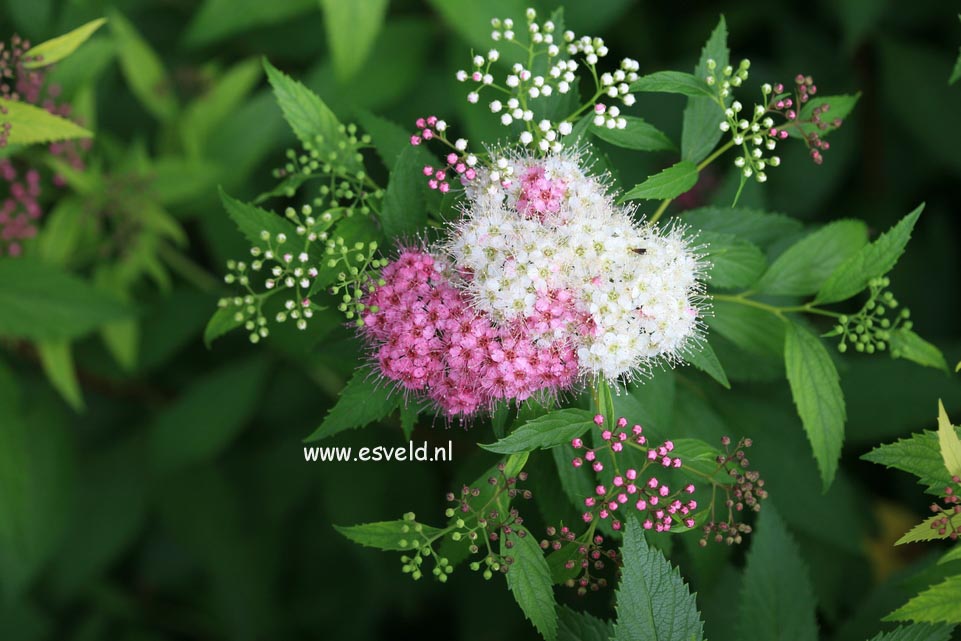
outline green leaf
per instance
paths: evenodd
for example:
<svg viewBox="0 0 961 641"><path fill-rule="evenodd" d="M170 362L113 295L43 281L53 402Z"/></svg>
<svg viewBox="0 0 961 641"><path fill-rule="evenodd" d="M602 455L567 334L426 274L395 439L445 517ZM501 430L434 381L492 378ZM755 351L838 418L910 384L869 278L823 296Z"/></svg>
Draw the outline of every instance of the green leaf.
<svg viewBox="0 0 961 641"><path fill-rule="evenodd" d="M955 65L948 82L950 86L954 84L961 78L961 50L959 50L959 55L956 61Z"/></svg>
<svg viewBox="0 0 961 641"><path fill-rule="evenodd" d="M934 625L921 623L919 624L900 626L889 632L879 633L869 641L949 641L954 626L946 625Z"/></svg>
<svg viewBox="0 0 961 641"><path fill-rule="evenodd" d="M363 130L369 135L375 148L385 167L390 168L394 167L398 158L406 149L410 148L410 134L402 127L396 123L366 111L359 111L356 117Z"/></svg>
<svg viewBox="0 0 961 641"><path fill-rule="evenodd" d="M867 244L867 226L860 220L838 220L822 227L792 245L774 261L754 287L759 292L775 295L799 296L815 293L840 264L852 256Z"/></svg>
<svg viewBox="0 0 961 641"><path fill-rule="evenodd" d="M86 219L83 200L78 197L68 197L59 199L52 212L46 215L43 226L38 237L38 255L46 263L61 266L67 265L82 238L86 225Z"/></svg>
<svg viewBox="0 0 961 641"><path fill-rule="evenodd" d="M355 0L348 2L337 0L320 0L324 15L331 56L336 73L342 83L351 79L364 64L383 24L389 0Z"/></svg>
<svg viewBox="0 0 961 641"><path fill-rule="evenodd" d="M787 328L785 346L785 366L794 401L818 463L824 489L830 486L835 476L844 438L844 425L846 418L845 404L836 368L821 340L807 329L791 321Z"/></svg>
<svg viewBox="0 0 961 641"><path fill-rule="evenodd" d="M512 537L513 545L510 549L504 546L505 538L501 538L501 554L513 557L514 561L506 575L507 585L524 614L546 641L553 641L557 638L558 622L557 605L554 598L553 585L550 569L536 538L529 532L520 528L517 532L524 531L527 535Z"/></svg>
<svg viewBox="0 0 961 641"><path fill-rule="evenodd" d="M815 615L816 602L810 579L797 544L772 506L767 504L761 511L746 562L742 586L736 635L740 641L816 641L818 637Z"/></svg>
<svg viewBox="0 0 961 641"><path fill-rule="evenodd" d="M191 383L182 394L153 421L149 431L149 444L152 461L160 472L165 472L211 460L224 450L248 423L251 415L258 407L260 393L267 379L267 363L259 357L230 364ZM212 399L230 399L229 402L212 402Z"/></svg>
<svg viewBox="0 0 961 641"><path fill-rule="evenodd" d="M130 313L120 302L98 290L88 283L53 266L27 258L0 259L0 336L38 340L62 340L81 336L105 323L125 317Z"/></svg>
<svg viewBox="0 0 961 641"><path fill-rule="evenodd" d="M946 553L938 560L938 564L942 564L949 563L961 560L961 544L957 544Z"/></svg>
<svg viewBox="0 0 961 641"><path fill-rule="evenodd" d="M68 433L57 416L48 414L42 406L34 405L31 409L32 417L21 409L13 375L0 364L0 588L8 602L27 589L55 551L63 532L69 505L72 470L71 446Z"/></svg>
<svg viewBox="0 0 961 641"><path fill-rule="evenodd" d="M611 622L599 619L586 612L576 611L566 606L560 606L559 611L559 623L557 641L608 641L613 635L613 626Z"/></svg>
<svg viewBox="0 0 961 641"><path fill-rule="evenodd" d="M74 410L81 411L85 408L82 391L78 382L70 343L66 340L45 340L36 344L41 363L49 381Z"/></svg>
<svg viewBox="0 0 961 641"><path fill-rule="evenodd" d="M673 455L682 459L682 473L693 473L693 478L699 478L702 483L705 476L711 478L714 483L722 485L732 485L734 481L722 466L718 470L717 457L723 454L721 450L700 439L684 438L673 439L674 447Z"/></svg>
<svg viewBox="0 0 961 641"><path fill-rule="evenodd" d="M820 288L814 302L818 304L835 302L848 299L865 289L871 279L885 275L894 267L906 247L914 227L924 207L923 203L906 216L887 232L872 243L863 247L839 265Z"/></svg>
<svg viewBox="0 0 961 641"><path fill-rule="evenodd" d="M205 346L209 349L212 345L213 341L243 324L244 320L237 320L236 316L238 312L236 307L231 305L226 307L220 308L211 316L205 328L203 338Z"/></svg>
<svg viewBox="0 0 961 641"><path fill-rule="evenodd" d="M110 11L110 26L115 40L123 74L131 90L145 108L154 116L162 121L172 120L176 116L178 109L177 99L173 92L173 85L159 56L128 21L118 11Z"/></svg>
<svg viewBox="0 0 961 641"><path fill-rule="evenodd" d="M906 621L936 623L961 623L961 574L950 577L920 593L900 608L885 617L885 621Z"/></svg>
<svg viewBox="0 0 961 641"><path fill-rule="evenodd" d="M342 163L350 170L360 170L362 166L355 157L342 126L335 115L320 98L301 83L291 78L277 69L265 57L263 64L277 100L285 119L302 142L322 151L339 152L341 142L346 145L349 153L338 153L337 162Z"/></svg>
<svg viewBox="0 0 961 641"><path fill-rule="evenodd" d="M612 638L617 641L701 641L703 637L703 623L698 612L694 596L682 579L677 568L673 567L657 549L649 547L644 537L643 530L636 518L629 516L621 550L623 565L620 584L616 594L617 617Z"/></svg>
<svg viewBox="0 0 961 641"><path fill-rule="evenodd" d="M665 199L674 198L688 191L698 182L698 171L695 164L689 161L682 161L663 170L657 174L650 176L643 182L637 185L621 197L621 201L644 199Z"/></svg>
<svg viewBox="0 0 961 641"><path fill-rule="evenodd" d="M24 54L24 58L30 60L24 64L25 68L30 69L42 67L58 62L69 56L78 48L107 21L103 17L89 22L67 33L44 42L33 47Z"/></svg>
<svg viewBox="0 0 961 641"><path fill-rule="evenodd" d="M336 531L350 540L361 545L387 551L403 551L412 549L414 541L422 545L442 531L437 528L404 520L375 522L350 526L333 526ZM405 545L400 545L400 541L405 541Z"/></svg>
<svg viewBox="0 0 961 641"><path fill-rule="evenodd" d="M718 126L725 117L720 105L711 98L703 97L689 97L684 112L681 140L681 158L697 163L707 157L720 139L723 133ZM729 64L729 51L727 43L728 34L724 15L720 20L702 49L700 58L693 74L698 78L704 78L708 75L707 60L712 58L716 63L716 68L722 70Z"/></svg>
<svg viewBox="0 0 961 641"><path fill-rule="evenodd" d="M220 196L225 209L240 231L252 245L262 246L265 242L261 236L262 231L268 232L272 241L280 234L285 234L289 242L297 237L295 226L288 220L268 211L232 198L221 189Z"/></svg>
<svg viewBox="0 0 961 641"><path fill-rule="evenodd" d="M740 239L748 241L760 247L764 248L785 237L789 237L802 229L801 221L782 214L744 208L716 207L710 206L683 212L684 223L696 229L732 235Z"/></svg>
<svg viewBox="0 0 961 641"><path fill-rule="evenodd" d="M80 138L88 138L92 136L91 132L69 120L52 114L42 108L21 102L4 99L0 99L0 123L9 123L10 127L8 138L8 144L15 145L25 145Z"/></svg>
<svg viewBox="0 0 961 641"><path fill-rule="evenodd" d="M428 4L467 42L478 51L487 51L492 43L490 37L491 30L490 21L494 15L502 19L509 18L515 20L515 30L523 28L525 8L530 4L522 0L488 0L482 3L466 2L459 0L428 0ZM512 48L503 47L501 59L510 62L521 62L520 50L516 53L511 52ZM526 63L526 54L523 59Z"/></svg>
<svg viewBox="0 0 961 641"><path fill-rule="evenodd" d="M389 384L375 376L368 367L360 367L355 373L341 393L336 403L330 410L319 427L303 441L314 442L328 437L345 430L364 427L370 423L384 418L398 407L401 395Z"/></svg>
<svg viewBox="0 0 961 641"><path fill-rule="evenodd" d="M918 477L918 483L925 486L927 492L936 495L940 494L951 481L951 477L946 468L941 453L938 432L924 430L890 444L884 444L861 456L865 460L909 473ZM961 433L961 428L956 428L956 434Z"/></svg>
<svg viewBox="0 0 961 641"><path fill-rule="evenodd" d="M950 536L951 528L946 528L943 534L939 533L939 527L934 527L934 522L943 518L944 514L936 514L927 518L920 523L916 525L895 542L895 545L901 545L909 543L922 542L946 539ZM953 525L954 530L961 529L961 514L955 514L950 517L950 525Z"/></svg>
<svg viewBox="0 0 961 641"><path fill-rule="evenodd" d="M700 344L692 347L688 350L682 353L684 360L710 376L725 388L730 390L730 383L726 374L711 345L707 340L703 340Z"/></svg>
<svg viewBox="0 0 961 641"><path fill-rule="evenodd" d="M507 436L492 444L480 444L480 447L492 452L506 454L550 448L569 442L574 438L581 436L593 426L593 414L586 410L570 408L555 411L523 424Z"/></svg>
<svg viewBox="0 0 961 641"><path fill-rule="evenodd" d="M379 216L385 235L389 238L401 238L412 239L427 224L427 215L425 201L425 181L422 171L422 165L418 164L418 148L409 145L401 153L394 164L385 193L382 208Z"/></svg>
<svg viewBox="0 0 961 641"><path fill-rule="evenodd" d="M674 71L660 71L638 78L630 87L631 92L655 92L680 94L688 96L714 98L714 93L705 81L692 74Z"/></svg>
<svg viewBox="0 0 961 641"><path fill-rule="evenodd" d="M561 488L573 507L579 510L583 509L583 499L591 494L594 490L591 476L580 469L573 467L572 461L575 457L581 455L568 443L551 449L551 453L554 460Z"/></svg>
<svg viewBox="0 0 961 641"><path fill-rule="evenodd" d="M714 287L725 289L746 288L752 286L764 271L767 264L766 258L759 248L752 243L729 234L703 231L696 238L707 243L704 259L711 263L706 275L707 282Z"/></svg>
<svg viewBox="0 0 961 641"><path fill-rule="evenodd" d="M185 149L194 155L199 155L212 131L218 127L227 117L237 110L247 96L257 86L263 72L259 59L252 58L238 63L221 76L206 93L196 99L187 106L179 122L180 136Z"/></svg>
<svg viewBox="0 0 961 641"><path fill-rule="evenodd" d="M824 137L838 128L833 124L835 119L845 120L853 110L862 93L852 95L818 96L809 100L801 110L799 120L810 120L814 109L827 104L830 109L822 115L822 120L827 126L823 129L814 124L808 123L801 124L800 127L806 134L817 133L820 137ZM797 127L788 127L790 137L798 138L802 137Z"/></svg>
<svg viewBox="0 0 961 641"><path fill-rule="evenodd" d="M632 116L625 116L628 125L623 129L612 129L602 126L592 126L589 131L599 139L619 147L641 151L670 151L676 148L673 142L662 132L641 118Z"/></svg>
<svg viewBox="0 0 961 641"><path fill-rule="evenodd" d="M938 430L938 437L940 452L945 466L949 474L953 476L961 476L961 441L956 430L952 426L944 408L943 404L939 399Z"/></svg>
<svg viewBox="0 0 961 641"><path fill-rule="evenodd" d="M943 354L937 347L922 338L910 329L899 328L890 334L889 344L891 357L905 359L921 365L949 372L947 363Z"/></svg>
<svg viewBox="0 0 961 641"><path fill-rule="evenodd" d="M767 311L747 305L725 300L715 300L712 304L714 315L705 319L711 330L716 331L742 349L753 354L777 358L782 361L784 346L784 324L778 317Z"/></svg>
<svg viewBox="0 0 961 641"><path fill-rule="evenodd" d="M284 22L303 14L317 12L317 0L286 0L282 2L265 2L261 0L205 0L199 10L195 12L192 20L186 30L185 41L190 46L208 45L231 36L259 27L266 27Z"/></svg>

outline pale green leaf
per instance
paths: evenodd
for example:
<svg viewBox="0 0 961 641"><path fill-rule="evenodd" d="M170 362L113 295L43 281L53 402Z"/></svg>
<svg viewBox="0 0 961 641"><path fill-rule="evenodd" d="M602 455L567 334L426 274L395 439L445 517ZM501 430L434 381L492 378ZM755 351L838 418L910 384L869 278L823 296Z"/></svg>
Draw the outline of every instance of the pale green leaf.
<svg viewBox="0 0 961 641"><path fill-rule="evenodd" d="M615 624L613 639L617 641L701 641L703 637L703 624L693 595L676 568L672 566L657 549L649 547L644 537L644 531L636 518L629 516L621 550L623 565L620 584L616 594L617 619Z"/></svg>
<svg viewBox="0 0 961 641"><path fill-rule="evenodd" d="M88 138L92 136L91 132L69 120L53 114L42 108L21 102L4 99L0 99L0 124L9 122L10 128L8 138L8 144L15 145L25 145L80 138Z"/></svg>
<svg viewBox="0 0 961 641"><path fill-rule="evenodd" d="M901 545L909 543L923 542L946 539L950 536L952 529L949 527L941 528L935 525L935 521L939 521L945 516L942 514L934 514L915 526L896 541L894 545ZM956 531L961 529L961 514L955 514L950 517L950 523Z"/></svg>
<svg viewBox="0 0 961 641"><path fill-rule="evenodd" d="M159 56L143 38L129 21L116 11L110 11L110 24L124 76L131 90L147 110L161 121L171 120L176 116L178 109L177 99L174 94L172 82Z"/></svg>
<svg viewBox="0 0 961 641"><path fill-rule="evenodd" d="M360 367L355 373L341 393L335 404L330 410L319 427L304 440L310 442L323 439L345 430L364 427L370 423L385 418L402 402L401 395L386 382L378 379L368 367Z"/></svg>
<svg viewBox="0 0 961 641"><path fill-rule="evenodd" d="M350 526L333 526L336 531L353 542L364 546L387 551L404 551L411 550L416 542L420 547L440 532L437 528L404 520L396 520L361 524Z"/></svg>
<svg viewBox="0 0 961 641"><path fill-rule="evenodd" d="M891 357L905 359L926 367L930 367L948 372L948 367L943 353L936 346L925 340L913 331L909 329L900 328L890 333L889 345Z"/></svg>
<svg viewBox="0 0 961 641"><path fill-rule="evenodd" d="M821 340L807 329L792 321L788 323L785 344L785 366L794 401L818 464L824 489L830 486L835 476L844 438L844 425L846 418L845 403L836 368Z"/></svg>
<svg viewBox="0 0 961 641"><path fill-rule="evenodd" d="M67 33L34 46L24 54L24 58L30 60L24 64L25 68L30 69L42 67L58 62L69 56L78 48L107 21L103 17L89 22Z"/></svg>
<svg viewBox="0 0 961 641"><path fill-rule="evenodd" d="M719 141L723 133L719 127L720 122L725 119L721 106L713 99L705 97L689 97L684 112L681 139L681 158L697 163L705 159ZM694 74L698 78L705 78L708 74L707 59L715 60L717 70L723 70L729 63L729 51L727 43L728 34L724 15L720 20L702 49Z"/></svg>
<svg viewBox="0 0 961 641"><path fill-rule="evenodd" d="M689 161L682 161L663 170L657 174L650 176L643 182L637 185L622 196L621 201L644 199L665 199L674 198L688 191L698 182L698 171L695 164Z"/></svg>
<svg viewBox="0 0 961 641"><path fill-rule="evenodd" d="M732 235L708 231L703 231L695 238L706 243L704 258L710 265L705 275L707 282L712 286L723 289L748 288L754 284L764 271L767 265L766 257L757 246L750 242L736 237Z"/></svg>
<svg viewBox="0 0 961 641"><path fill-rule="evenodd" d="M589 130L593 135L602 140L619 147L641 151L670 151L676 148L673 142L662 132L641 118L633 116L624 116L627 123L624 129L615 128L611 129L604 126L591 126Z"/></svg>
<svg viewBox="0 0 961 641"><path fill-rule="evenodd" d="M557 638L558 622L557 604L554 597L551 573L542 551L534 535L520 528L517 532L525 532L525 536L512 536L513 545L510 549L505 546L506 537L501 539L501 554L512 557L513 561L506 575L508 587L526 617L546 641L553 641Z"/></svg>
<svg viewBox="0 0 961 641"><path fill-rule="evenodd" d="M867 227L862 221L850 220L839 220L824 226L792 245L774 261L754 287L758 292L777 295L805 295L815 293L837 267L867 244Z"/></svg>
<svg viewBox="0 0 961 641"><path fill-rule="evenodd" d="M674 71L660 71L639 78L630 85L631 92L655 92L681 94L688 96L714 98L714 93L705 81L692 74Z"/></svg>
<svg viewBox="0 0 961 641"><path fill-rule="evenodd" d="M123 318L129 314L129 310L120 302L98 290L88 283L51 265L25 258L11 259L0 259L0 336L38 340L55 340L79 337L105 323Z"/></svg>
<svg viewBox="0 0 961 641"><path fill-rule="evenodd" d="M389 0L353 0L346 2L339 0L319 0L323 10L331 56L338 77L342 83L351 79L364 64L383 24Z"/></svg>
<svg viewBox="0 0 961 641"><path fill-rule="evenodd" d="M36 345L42 366L47 377L51 384L74 410L81 411L85 409L82 390L78 381L71 346L67 339L39 341Z"/></svg>
<svg viewBox="0 0 961 641"><path fill-rule="evenodd" d="M818 637L815 615L816 602L810 578L798 545L773 507L767 504L761 511L747 556L740 598L736 635L737 641L816 641Z"/></svg>
<svg viewBox="0 0 961 641"><path fill-rule="evenodd" d="M961 441L956 430L952 426L944 408L943 404L939 399L938 430L938 437L940 452L946 468L949 474L953 476L961 476Z"/></svg>
<svg viewBox="0 0 961 641"><path fill-rule="evenodd" d="M922 204L873 242L863 247L839 265L822 285L815 299L815 303L821 304L845 300L864 290L871 279L885 275L894 267L909 241L914 227L924 207Z"/></svg>
<svg viewBox="0 0 961 641"><path fill-rule="evenodd" d="M551 448L569 442L574 438L581 436L593 426L593 414L586 410L569 408L554 411L521 425L507 436L492 444L479 444L482 448L497 453L505 454Z"/></svg>
<svg viewBox="0 0 961 641"><path fill-rule="evenodd" d="M920 593L900 608L883 618L889 621L906 621L936 623L949 623L954 624L961 623L961 573L950 577Z"/></svg>

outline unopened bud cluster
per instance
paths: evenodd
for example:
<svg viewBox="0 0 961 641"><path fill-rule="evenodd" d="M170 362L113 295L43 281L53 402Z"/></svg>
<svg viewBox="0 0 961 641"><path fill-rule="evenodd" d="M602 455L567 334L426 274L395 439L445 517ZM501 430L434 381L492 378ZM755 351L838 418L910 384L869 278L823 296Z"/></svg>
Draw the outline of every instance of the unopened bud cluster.
<svg viewBox="0 0 961 641"><path fill-rule="evenodd" d="M931 528L937 531L938 535L956 541L961 533L961 503L961 477L953 475L951 479L952 485L945 486L942 500L944 504L932 503L930 507L931 512L942 515L932 521Z"/></svg>
<svg viewBox="0 0 961 641"><path fill-rule="evenodd" d="M840 336L841 340L837 349L843 354L851 345L858 352L872 354L878 351L884 351L889 347L892 334L899 330L910 330L913 325L910 319L910 310L903 308L898 310L899 302L891 292L886 289L891 285L888 277L880 277L869 280L868 299L856 314L839 316L837 323L827 337ZM894 350L891 356L900 357Z"/></svg>
<svg viewBox="0 0 961 641"><path fill-rule="evenodd" d="M558 554L565 550L572 550L571 558L564 562L564 569L576 573L564 581L565 587L576 588L577 595L584 596L589 591L595 592L608 585L607 579L598 574L606 569L609 563L615 570L620 563L616 548L604 548L605 538L600 534L592 533L591 529L579 538L568 526L548 526L546 530L548 538L541 541L540 545L543 550Z"/></svg>
<svg viewBox="0 0 961 641"><path fill-rule="evenodd" d="M721 441L725 452L717 457L717 472L724 470L733 483L714 485L725 492L724 506L727 510L727 519L719 520L715 517L717 506L712 503L710 509L711 519L702 527L703 535L699 542L700 546L706 546L709 540L730 545L741 544L744 535L749 534L753 527L739 519L742 512L759 512L761 508L760 501L768 497L764 482L757 471L748 471L750 463L745 451L753 445L750 438L742 438L731 450L731 439L725 435Z"/></svg>

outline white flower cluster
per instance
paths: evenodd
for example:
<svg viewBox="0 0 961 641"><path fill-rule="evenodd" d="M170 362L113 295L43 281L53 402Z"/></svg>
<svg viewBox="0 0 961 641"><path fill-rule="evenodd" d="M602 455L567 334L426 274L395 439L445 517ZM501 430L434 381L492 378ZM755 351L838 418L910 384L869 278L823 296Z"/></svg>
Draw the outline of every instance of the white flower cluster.
<svg viewBox="0 0 961 641"><path fill-rule="evenodd" d="M704 265L678 227L665 230L635 223L628 208L617 206L601 178L589 176L581 169L582 158L566 153L540 158L519 155L511 160L513 180L498 189L468 189L469 204L445 248L455 273L463 275L463 286L479 310L500 324L524 321L544 309L544 299L552 293L566 292L575 308L577 319L544 332L543 341L571 340L576 348L581 375L613 378L644 372L659 359L675 360L698 335L703 287L698 278ZM535 202L543 216L530 215Z"/></svg>
<svg viewBox="0 0 961 641"><path fill-rule="evenodd" d="M620 100L625 107L635 104L635 97L629 90L630 84L638 78L639 62L629 58L624 58L615 72L598 74L596 67L599 60L609 54L602 38L578 37L571 31L565 31L560 38L555 37L556 26L551 19L539 25L534 9L527 9L527 42L520 42L511 19L493 19L491 37L495 42L503 40L525 47L528 52L528 67L519 62L512 65L502 84L497 82L491 70L502 54L493 48L485 55L474 55L472 72L461 70L455 74L459 81L477 83L467 96L468 103L479 103L481 91L494 91L504 95L487 103L491 112L498 115L502 125L509 126L520 123L524 128L519 140L526 146L534 145L542 152L559 153L563 146L561 139L572 132L574 118L581 110L556 122L546 119L536 120L533 100L570 92L577 78L579 62L564 55L581 57L597 84L596 93L585 108L601 97ZM599 126L625 128L626 120L620 116L618 107L600 104L593 122ZM545 68L539 63L542 56L546 56L546 74L536 74L532 68Z"/></svg>

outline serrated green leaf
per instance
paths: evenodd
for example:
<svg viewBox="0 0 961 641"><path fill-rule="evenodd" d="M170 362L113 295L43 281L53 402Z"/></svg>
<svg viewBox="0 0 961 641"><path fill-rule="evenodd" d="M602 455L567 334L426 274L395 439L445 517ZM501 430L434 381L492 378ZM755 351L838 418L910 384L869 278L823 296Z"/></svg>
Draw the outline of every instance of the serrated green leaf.
<svg viewBox="0 0 961 641"><path fill-rule="evenodd" d="M938 439L940 452L945 466L949 474L953 476L961 476L961 441L956 430L952 426L944 408L943 404L939 399L938 430Z"/></svg>
<svg viewBox="0 0 961 641"><path fill-rule="evenodd" d="M78 381L71 346L68 340L44 340L36 344L42 366L47 377L51 384L74 410L81 411L85 409L82 391Z"/></svg>
<svg viewBox="0 0 961 641"><path fill-rule="evenodd" d="M947 539L950 535L951 531L950 527L946 528L943 534L939 533L940 528L936 527L932 527L935 521L939 521L945 515L941 514L936 514L927 518L913 527L895 542L895 546L910 543ZM954 530L961 529L961 514L955 514L950 517L950 525L953 525Z"/></svg>
<svg viewBox="0 0 961 641"><path fill-rule="evenodd" d="M850 220L838 220L820 228L791 246L772 263L753 289L766 294L797 296L815 293L838 266L867 244L867 227L862 221Z"/></svg>
<svg viewBox="0 0 961 641"><path fill-rule="evenodd" d="M761 511L747 557L738 611L739 615L736 628L736 638L740 641L816 641L818 637L815 615L816 602L810 579L798 546L772 505L766 505Z"/></svg>
<svg viewBox="0 0 961 641"><path fill-rule="evenodd" d="M865 289L871 279L885 275L894 267L909 241L914 227L924 207L922 204L873 242L863 247L838 266L821 287L814 301L819 304L835 302L850 298Z"/></svg>
<svg viewBox="0 0 961 641"><path fill-rule="evenodd" d="M337 118L320 97L299 82L291 78L277 69L265 58L263 64L278 103L286 120L296 135L303 143L308 144L321 151L338 153L337 163L341 163L349 170L355 171L363 168L352 152L344 154L339 147L342 142L350 149L346 134L340 129L341 125Z"/></svg>
<svg viewBox="0 0 961 641"><path fill-rule="evenodd" d="M785 367L793 398L819 467L824 490L830 486L835 476L844 438L844 425L846 418L845 404L836 368L821 340L808 330L792 321L787 326L785 345Z"/></svg>
<svg viewBox="0 0 961 641"><path fill-rule="evenodd" d="M0 259L0 336L38 340L63 340L81 336L106 323L129 316L129 310L122 303L98 290L88 283L51 265L26 258L10 259Z"/></svg>
<svg viewBox="0 0 961 641"><path fill-rule="evenodd" d="M630 85L631 92L652 92L682 94L688 96L714 98L714 93L705 81L692 74L674 71L660 71L639 78Z"/></svg>
<svg viewBox="0 0 961 641"><path fill-rule="evenodd" d="M272 241L280 234L284 234L289 241L297 237L295 226L289 221L273 213L250 204L242 202L231 197L220 188L220 194L221 200L228 214L243 235L252 245L263 246L265 242L261 236L262 231L268 232Z"/></svg>
<svg viewBox="0 0 961 641"><path fill-rule="evenodd" d="M668 136L641 118L633 116L625 116L628 125L623 129L612 129L602 126L593 126L589 128L590 133L602 140L619 147L641 151L670 151L676 148Z"/></svg>
<svg viewBox="0 0 961 641"><path fill-rule="evenodd" d="M704 258L710 265L705 276L708 283L715 287L723 289L747 288L753 285L764 271L767 265L766 258L758 247L750 242L731 235L708 231L703 231L697 235L697 239L707 244Z"/></svg>
<svg viewBox="0 0 961 641"><path fill-rule="evenodd" d="M738 238L751 242L760 247L765 248L781 238L787 237L801 230L802 226L801 222L783 214L745 208L716 207L710 206L683 212L683 222L695 229L733 235Z"/></svg>
<svg viewBox="0 0 961 641"><path fill-rule="evenodd" d="M178 106L172 83L161 59L136 30L132 24L117 11L110 11L110 24L124 76L131 90L145 108L160 121L172 120L177 114Z"/></svg>
<svg viewBox="0 0 961 641"><path fill-rule="evenodd" d="M69 56L78 48L106 22L106 18L100 18L89 22L67 33L34 46L24 54L24 59L29 61L24 63L24 68L31 69L47 66L60 61Z"/></svg>
<svg viewBox="0 0 961 641"><path fill-rule="evenodd" d="M314 442L328 437L345 430L364 427L370 423L382 419L390 414L402 401L399 394L390 385L376 377L368 367L361 367L355 373L341 393L335 404L330 410L319 427L303 441Z"/></svg>
<svg viewBox="0 0 961 641"><path fill-rule="evenodd" d="M50 113L45 109L21 102L4 99L0 99L0 124L9 124L8 144L15 145L25 145L80 138L88 138L92 136L91 132L69 120Z"/></svg>
<svg viewBox="0 0 961 641"><path fill-rule="evenodd" d="M364 64L383 24L389 0L355 0L348 2L337 0L319 0L323 10L330 51L336 73L342 83L349 81Z"/></svg>
<svg viewBox="0 0 961 641"><path fill-rule="evenodd" d="M694 346L682 353L682 357L688 363L706 373L725 388L730 390L730 382L713 348L707 340L703 340L699 346Z"/></svg>
<svg viewBox="0 0 961 641"><path fill-rule="evenodd" d="M534 536L524 530L518 530L526 532L525 536L512 537L513 545L510 549L504 546L505 538L501 538L501 554L513 557L513 561L506 575L507 585L524 614L546 641L553 641L557 638L558 620L557 606L553 592L553 583L549 567L541 549Z"/></svg>
<svg viewBox="0 0 961 641"><path fill-rule="evenodd" d="M911 361L923 366L930 367L948 372L948 366L944 356L940 349L922 338L910 329L899 328L890 334L889 345L892 358L900 358Z"/></svg>
<svg viewBox="0 0 961 641"><path fill-rule="evenodd" d="M909 473L918 477L918 483L925 486L928 493L939 495L945 487L950 484L951 477L946 468L940 452L938 433L930 430L924 430L890 444L884 444L861 456L865 460ZM956 435L961 433L961 428L956 428Z"/></svg>
<svg viewBox="0 0 961 641"><path fill-rule="evenodd" d="M260 393L267 378L267 362L259 357L238 362L235 361L196 380L169 406L154 419L149 430L149 445L151 458L157 470L165 472L208 461L223 451L247 424L259 401ZM210 399L230 399L230 402L216 403Z"/></svg>
<svg viewBox="0 0 961 641"><path fill-rule="evenodd" d="M949 641L953 628L951 625L936 625L921 623L917 624L900 626L893 630L888 632L880 633L869 641Z"/></svg>
<svg viewBox="0 0 961 641"><path fill-rule="evenodd" d="M629 516L621 550L623 565L620 584L616 594L617 619L614 628L613 639L617 641L701 641L703 637L703 624L693 595L681 577L677 568L673 567L657 549L649 547L644 537L643 530L636 518Z"/></svg>
<svg viewBox="0 0 961 641"><path fill-rule="evenodd" d="M408 146L400 154L394 164L385 193L382 207L379 217L385 234L389 239L401 238L412 239L427 224L427 215L425 203L425 179L418 159L420 155L416 147Z"/></svg>
<svg viewBox="0 0 961 641"><path fill-rule="evenodd" d="M576 611L566 606L560 606L559 611L559 624L557 641L609 641L613 634L613 626L611 622L599 619L586 612Z"/></svg>
<svg viewBox="0 0 961 641"><path fill-rule="evenodd" d="M718 126L725 117L720 105L711 98L703 97L689 97L684 113L681 140L681 158L697 163L705 159L719 141L723 133ZM717 69L723 70L729 63L729 51L727 43L728 34L724 15L720 20L702 49L700 58L693 75L698 78L704 78L708 75L707 60L714 59Z"/></svg>
<svg viewBox="0 0 961 641"><path fill-rule="evenodd" d="M586 410L570 408L555 411L523 424L507 436L491 444L480 444L480 447L492 452L506 454L550 448L569 442L574 438L581 436L593 426L593 414Z"/></svg>
<svg viewBox="0 0 961 641"><path fill-rule="evenodd" d="M350 526L333 526L336 531L350 540L364 546L387 551L403 551L412 549L414 541L422 545L437 535L442 530L430 526L403 520L396 520L361 524ZM405 541L405 545L401 546L400 541Z"/></svg>
<svg viewBox="0 0 961 641"><path fill-rule="evenodd" d="M888 621L906 621L936 623L947 623L956 624L961 622L961 574L952 576L920 593L900 608L883 618Z"/></svg>
<svg viewBox="0 0 961 641"><path fill-rule="evenodd" d="M643 182L637 185L622 196L621 201L645 199L665 199L674 198L688 191L698 182L698 171L696 165L689 161L682 161L663 170L657 174L650 176Z"/></svg>

